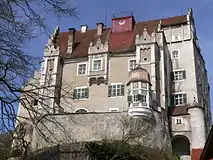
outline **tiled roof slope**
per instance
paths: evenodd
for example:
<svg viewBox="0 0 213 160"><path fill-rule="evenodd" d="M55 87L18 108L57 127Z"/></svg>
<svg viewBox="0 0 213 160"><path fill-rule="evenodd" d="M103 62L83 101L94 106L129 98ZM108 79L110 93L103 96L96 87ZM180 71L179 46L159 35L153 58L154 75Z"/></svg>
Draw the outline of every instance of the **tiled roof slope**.
<svg viewBox="0 0 213 160"><path fill-rule="evenodd" d="M109 47L109 51L112 52L118 52L127 51L133 49L134 49L135 35L137 34L141 34L143 31L145 27L149 33L151 33L155 30L156 32L157 27L160 22L160 18L159 20L154 20L142 22L139 22L134 25L133 31L129 32L111 33L111 28L107 28L103 29L103 33L101 36L102 43L108 41ZM60 54L67 58L73 58L84 57L88 55L88 48L90 41L95 42L98 38L96 29L92 29L85 32L86 33L81 33L81 31L76 31L75 34L75 41L73 53L69 55L66 54L68 42L68 32L62 32L61 31L59 40ZM184 16L178 16L162 19L161 20L161 24L163 27L181 24L186 23L187 21L186 15L182 15Z"/></svg>

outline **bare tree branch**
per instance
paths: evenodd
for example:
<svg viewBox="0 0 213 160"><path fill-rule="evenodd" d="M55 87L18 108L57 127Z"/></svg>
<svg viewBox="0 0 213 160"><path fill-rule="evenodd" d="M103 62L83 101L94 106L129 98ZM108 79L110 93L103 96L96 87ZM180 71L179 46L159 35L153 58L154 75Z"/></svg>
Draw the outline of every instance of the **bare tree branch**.
<svg viewBox="0 0 213 160"><path fill-rule="evenodd" d="M39 111L38 105L35 105L33 101L36 101L47 115L51 114L49 105L47 102L48 99L56 99L68 96L68 97L72 96L70 92L70 88L61 89L63 94L64 95L56 94L52 94L54 86L48 85L40 85L40 73L35 71L39 66L41 59L37 57L29 56L31 55L25 52L25 47L28 42L37 36L37 30L49 34L48 27L45 23L48 16L53 15L59 19L65 16L69 16L73 18L77 18L76 7L70 7L69 0L1 0L0 3L0 125L1 123L0 132L10 131L12 130L14 134L14 138L21 141L21 145L24 150L24 154L26 153L29 145L24 138L26 126L32 126L36 127L36 124L46 117ZM22 115L17 115L17 110L19 104L26 110L28 116ZM26 124L23 126L15 126L14 122L21 125L25 119L26 123L29 119L32 124ZM45 96L40 90L50 93L51 94ZM15 127L19 127L16 131Z"/></svg>

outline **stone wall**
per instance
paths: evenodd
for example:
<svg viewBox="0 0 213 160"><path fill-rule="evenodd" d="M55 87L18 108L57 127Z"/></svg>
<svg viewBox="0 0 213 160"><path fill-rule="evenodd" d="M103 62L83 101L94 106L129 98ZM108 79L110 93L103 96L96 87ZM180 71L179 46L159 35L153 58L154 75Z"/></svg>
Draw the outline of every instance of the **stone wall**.
<svg viewBox="0 0 213 160"><path fill-rule="evenodd" d="M128 116L127 112L120 112L115 113L109 112L111 113L93 113L77 114L55 115L49 116L44 118L38 126L38 129L34 129L33 135L32 146L32 150L36 150L53 146L60 144L70 143L77 142L94 141L98 141L103 139L112 140L119 140L124 139L132 143L141 143L148 147L164 149L162 148L170 148L170 142L168 134L166 131L165 123L165 119L161 118L163 114L159 112L154 112L154 117L150 120L144 120L134 119ZM42 133L43 135L39 134Z"/></svg>

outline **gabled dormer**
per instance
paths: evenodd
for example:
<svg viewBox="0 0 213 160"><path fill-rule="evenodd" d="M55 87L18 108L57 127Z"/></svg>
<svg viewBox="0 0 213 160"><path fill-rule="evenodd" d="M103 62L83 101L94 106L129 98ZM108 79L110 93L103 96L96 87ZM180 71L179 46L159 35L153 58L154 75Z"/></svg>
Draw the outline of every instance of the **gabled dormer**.
<svg viewBox="0 0 213 160"><path fill-rule="evenodd" d="M142 34L141 35L137 34L136 36L135 43L137 45L143 44L152 43L156 42L156 32L155 31L150 35L145 27L144 30Z"/></svg>
<svg viewBox="0 0 213 160"><path fill-rule="evenodd" d="M51 36L48 40L48 44L46 44L46 46L44 50L44 54L43 61L41 68L41 73L40 84L41 88L39 90L41 97L39 97L38 110L43 113L46 114L46 112L51 113L56 113L62 111L59 106L60 100L60 94L59 90L60 90L62 68L61 59L59 51L59 46L58 44L60 31L59 27L56 27L56 28Z"/></svg>
<svg viewBox="0 0 213 160"><path fill-rule="evenodd" d="M88 70L88 75L89 85L96 84L100 85L99 84L103 83L107 84L108 66L108 42L106 41L102 41L100 37L100 35L96 41L97 42L90 42L88 50L88 57L89 61Z"/></svg>

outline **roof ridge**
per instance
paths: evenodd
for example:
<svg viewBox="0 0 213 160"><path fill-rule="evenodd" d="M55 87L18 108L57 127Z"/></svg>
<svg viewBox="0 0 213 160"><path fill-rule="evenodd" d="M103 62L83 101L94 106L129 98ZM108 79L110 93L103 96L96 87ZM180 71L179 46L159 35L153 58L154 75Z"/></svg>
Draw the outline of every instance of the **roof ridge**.
<svg viewBox="0 0 213 160"><path fill-rule="evenodd" d="M164 27L183 24L187 22L187 18L186 15L182 15L178 16L175 16L164 18L154 20L150 20L138 22L134 25L134 27L132 31L124 32L119 32L117 35L111 32L112 26L105 26L102 34L100 38L101 38L102 42L108 41L109 47L109 51L114 52L121 52L135 47L135 43L134 38L136 34L141 34L144 32L144 28L146 28L148 33L150 34L157 29L158 25L161 19L161 23L163 27ZM96 41L98 37L97 34L97 28L91 28L93 29L88 29L85 33L81 33L80 29L76 31L74 43L75 41L76 45L72 53L73 54L67 55L70 59L71 58L83 57L88 56L88 47L91 41ZM66 54L67 49L68 45L68 36L69 32L68 31L66 32L60 32L59 40L60 45L59 43L60 54Z"/></svg>
<svg viewBox="0 0 213 160"><path fill-rule="evenodd" d="M174 18L188 16L184 14L185 15L174 16L162 18L150 20L152 19L149 20L141 21L136 22L136 24L141 23L146 23L155 21L166 20ZM85 32L91 31L95 31L98 29L96 28L90 28L92 29L88 28L89 29ZM113 27L109 26L105 26L107 27L104 27L104 29L110 29ZM76 30L76 32L81 32L81 30ZM67 33L68 31L64 32L59 32L62 33Z"/></svg>

